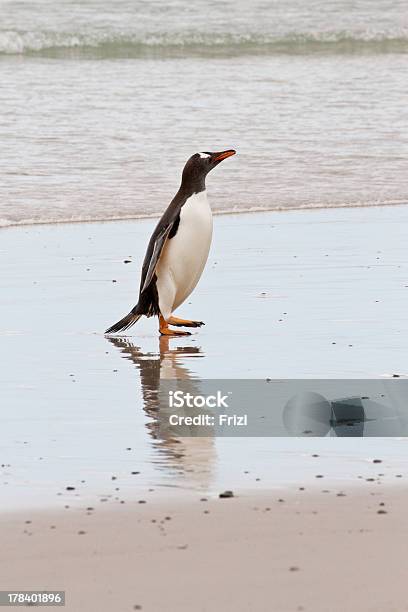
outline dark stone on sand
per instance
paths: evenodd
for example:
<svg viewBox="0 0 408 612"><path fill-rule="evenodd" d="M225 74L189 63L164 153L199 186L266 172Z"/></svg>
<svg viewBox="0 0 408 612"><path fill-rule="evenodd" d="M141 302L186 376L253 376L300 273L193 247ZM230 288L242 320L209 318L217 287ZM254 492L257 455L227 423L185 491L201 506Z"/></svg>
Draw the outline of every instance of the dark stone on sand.
<svg viewBox="0 0 408 612"><path fill-rule="evenodd" d="M230 498L234 497L233 491L229 490L227 490L219 494L219 498Z"/></svg>
<svg viewBox="0 0 408 612"><path fill-rule="evenodd" d="M378 464L378 463L382 463L382 460L380 459L375 459L374 458L373 463Z"/></svg>
<svg viewBox="0 0 408 612"><path fill-rule="evenodd" d="M139 500L138 503L141 504L145 504L146 502L146 500Z"/></svg>
<svg viewBox="0 0 408 612"><path fill-rule="evenodd" d="M166 521L170 521L171 519L171 517L170 516L166 516L165 519Z"/></svg>
<svg viewBox="0 0 408 612"><path fill-rule="evenodd" d="M208 499L203 497L203 498L200 499L201 502L207 502L208 500Z"/></svg>
<svg viewBox="0 0 408 612"><path fill-rule="evenodd" d="M393 374L392 377L394 378L398 378L401 376L398 374Z"/></svg>
<svg viewBox="0 0 408 612"><path fill-rule="evenodd" d="M282 503L286 501L285 500L281 498L280 499L279 497L278 502Z"/></svg>
<svg viewBox="0 0 408 612"><path fill-rule="evenodd" d="M373 478L366 478L366 481L370 482L374 482L376 480Z"/></svg>
<svg viewBox="0 0 408 612"><path fill-rule="evenodd" d="M78 530L78 535L84 535L87 533L85 531L81 530L79 532Z"/></svg>
<svg viewBox="0 0 408 612"><path fill-rule="evenodd" d="M133 609L136 610L142 610L142 606L137 604L138 605L134 605Z"/></svg>
<svg viewBox="0 0 408 612"><path fill-rule="evenodd" d="M75 490L75 487L71 486L67 486L66 489L67 491L71 491Z"/></svg>
<svg viewBox="0 0 408 612"><path fill-rule="evenodd" d="M131 263L131 260L127 259L125 259L124 262L126 264Z"/></svg>
<svg viewBox="0 0 408 612"><path fill-rule="evenodd" d="M312 457L316 458L320 456L317 454L312 454Z"/></svg>
<svg viewBox="0 0 408 612"><path fill-rule="evenodd" d="M387 511L385 510L379 510L378 509L377 514L387 514Z"/></svg>
<svg viewBox="0 0 408 612"><path fill-rule="evenodd" d="M314 477L318 478L323 478L324 476L320 474L319 474Z"/></svg>
<svg viewBox="0 0 408 612"><path fill-rule="evenodd" d="M117 478L117 476L111 476L111 480L116 480Z"/></svg>
<svg viewBox="0 0 408 612"><path fill-rule="evenodd" d="M138 471L132 471L131 474L133 475L137 475L141 473Z"/></svg>
<svg viewBox="0 0 408 612"><path fill-rule="evenodd" d="M293 572L298 571L299 571L299 567L295 566L291 566L289 569L289 571Z"/></svg>

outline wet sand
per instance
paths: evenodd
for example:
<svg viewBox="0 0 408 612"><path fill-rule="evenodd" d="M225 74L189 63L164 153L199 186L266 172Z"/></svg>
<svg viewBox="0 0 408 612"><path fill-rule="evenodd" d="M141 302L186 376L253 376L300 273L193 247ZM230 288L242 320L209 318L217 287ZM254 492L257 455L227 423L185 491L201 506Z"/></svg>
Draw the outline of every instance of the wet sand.
<svg viewBox="0 0 408 612"><path fill-rule="evenodd" d="M187 439L177 445L161 425L153 397L164 377L195 381L204 378L360 378L384 378L407 374L407 280L406 231L408 207L391 207L284 212L216 217L213 246L204 276L188 303L180 307L180 315L204 320L206 325L188 338L159 340L156 321L143 319L126 338L106 339L103 330L126 313L136 300L140 266L154 220L12 228L1 231L0 269L3 291L0 306L0 340L3 458L3 510L29 507L60 508L65 504L116 496L111 477L120 479L121 493L128 502L153 487L157 496L197 491L213 494L230 486L257 491L314 480L315 467L309 456L316 452L324 456L326 477L341 483L355 482L358 476L371 477L371 457L386 457L391 475L407 467L406 440L346 439ZM76 487L67 502L67 485Z"/></svg>
<svg viewBox="0 0 408 612"><path fill-rule="evenodd" d="M345 612L364 611L377 612L406 610L406 561L407 529L406 512L407 494L372 483L366 491L327 489L317 492L300 491L288 495L284 491L256 496L250 495L227 499L203 500L199 498L183 504L176 503L122 505L114 511L100 509L69 509L59 513L38 513L27 511L2 519L2 588L66 589L66 610L101 612L143 610L147 612L178 611L276 611Z"/></svg>
<svg viewBox="0 0 408 612"><path fill-rule="evenodd" d="M3 290L0 308L2 419L1 499L3 588L65 588L72 611L127 609L162 610L403 610L402 551L405 547L404 488L408 467L405 439L261 438L173 439L159 428L154 393L163 378L195 380L202 378L385 378L407 375L407 305L406 206L224 216L215 218L214 246L201 284L178 314L205 320L206 326L188 338L159 340L154 320L142 320L130 337L108 340L102 330L127 312L136 299L140 265L154 220L2 229L1 233L0 268ZM219 500L218 493L233 488L236 498ZM389 514L377 514L381 502Z"/></svg>

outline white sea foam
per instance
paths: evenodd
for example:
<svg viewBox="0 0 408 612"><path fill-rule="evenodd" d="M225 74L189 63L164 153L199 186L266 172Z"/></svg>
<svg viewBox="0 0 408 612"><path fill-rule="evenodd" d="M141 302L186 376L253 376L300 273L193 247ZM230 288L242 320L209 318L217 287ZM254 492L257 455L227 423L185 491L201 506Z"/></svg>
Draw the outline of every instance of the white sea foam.
<svg viewBox="0 0 408 612"><path fill-rule="evenodd" d="M341 31L334 30L310 32L292 31L283 34L250 32L182 32L131 33L91 30L75 32L38 30L26 31L6 30L0 31L0 54L13 55L21 54L83 56L98 55L105 57L137 57L152 56L157 57L171 55L193 56L208 55L234 56L254 53L267 55L276 53L305 54L320 52L333 53L375 53L408 52L408 29L402 27L386 31L381 30Z"/></svg>
<svg viewBox="0 0 408 612"><path fill-rule="evenodd" d="M275 212L287 212L303 210L314 210L344 208L364 208L408 205L408 200L403 200L399 201L384 201L343 203L329 204L314 203L296 206L253 206L245 207L237 205L233 207L213 210L214 216L223 215L228 215ZM146 213L106 216L97 216L93 217L89 216L65 217L58 218L54 217L30 218L25 218L20 220L16 220L0 218L0 228L43 225L82 223L95 223L119 221L133 220L156 219L161 216L162 212L155 212L153 213Z"/></svg>

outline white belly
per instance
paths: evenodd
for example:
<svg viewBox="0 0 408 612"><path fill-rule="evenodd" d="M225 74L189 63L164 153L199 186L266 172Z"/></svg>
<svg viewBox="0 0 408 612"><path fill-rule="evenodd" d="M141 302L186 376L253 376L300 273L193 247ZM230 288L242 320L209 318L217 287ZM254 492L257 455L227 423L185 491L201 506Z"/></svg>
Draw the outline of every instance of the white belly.
<svg viewBox="0 0 408 612"><path fill-rule="evenodd" d="M174 310L185 301L199 281L207 260L212 238L212 213L207 199L206 190L190 197L181 209L179 226L176 235L167 241L160 258L156 271L160 310L165 318L169 317Z"/></svg>

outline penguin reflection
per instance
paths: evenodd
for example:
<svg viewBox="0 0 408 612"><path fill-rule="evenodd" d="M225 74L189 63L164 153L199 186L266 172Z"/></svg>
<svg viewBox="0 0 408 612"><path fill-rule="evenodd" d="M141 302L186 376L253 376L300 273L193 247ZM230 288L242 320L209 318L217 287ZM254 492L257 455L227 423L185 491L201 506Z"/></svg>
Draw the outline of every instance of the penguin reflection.
<svg viewBox="0 0 408 612"><path fill-rule="evenodd" d="M188 437L181 438L176 436L169 423L169 412L163 407L164 403L160 399L161 381L168 380L183 380L183 390L196 394L199 388L199 382L194 375L186 365L186 360L203 357L200 347L183 346L170 349L168 337L162 335L159 339L159 352L144 353L125 337L110 337L106 339L121 351L122 357L133 362L140 374L140 380L143 399L143 407L149 420L146 426L159 454L158 465L184 474L188 472L192 480L197 484L207 486L210 480L215 451L213 439L209 437L195 437L194 425L186 433Z"/></svg>

